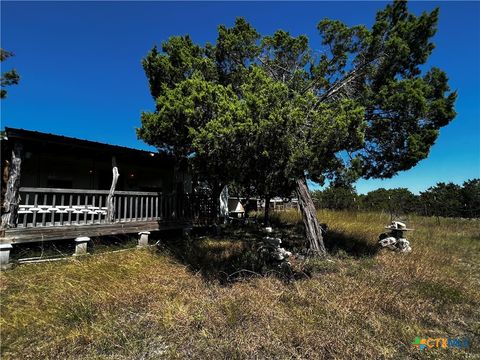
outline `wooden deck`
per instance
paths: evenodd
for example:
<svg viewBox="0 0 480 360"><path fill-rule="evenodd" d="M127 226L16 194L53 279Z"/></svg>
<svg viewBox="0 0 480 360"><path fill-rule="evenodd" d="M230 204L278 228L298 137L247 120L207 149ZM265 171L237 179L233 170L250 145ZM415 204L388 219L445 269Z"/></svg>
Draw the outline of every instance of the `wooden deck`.
<svg viewBox="0 0 480 360"><path fill-rule="evenodd" d="M201 198L188 195L165 194L153 192L116 191L112 197L107 190L60 189L44 188L28 188L24 187L19 189L20 201L15 222L16 226L5 229L3 235L0 239L0 244L11 244L76 238L80 236L97 236L136 233L143 231L152 231L176 229L191 227L195 223L208 223L212 218L212 202L207 198Z"/></svg>
<svg viewBox="0 0 480 360"><path fill-rule="evenodd" d="M18 228L6 229L4 237L0 238L0 243L9 243L13 244L44 241L67 239L75 238L81 236L86 236L91 237L98 236L122 234L137 233L143 231L153 231L177 229L187 228L192 226L192 221L137 221L128 223L79 225L52 227Z"/></svg>

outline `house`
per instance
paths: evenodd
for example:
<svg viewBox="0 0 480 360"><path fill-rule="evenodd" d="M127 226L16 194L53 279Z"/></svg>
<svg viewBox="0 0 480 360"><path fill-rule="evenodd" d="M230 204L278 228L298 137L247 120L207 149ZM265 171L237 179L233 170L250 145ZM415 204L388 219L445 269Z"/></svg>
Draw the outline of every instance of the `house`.
<svg viewBox="0 0 480 360"><path fill-rule="evenodd" d="M298 199L294 197L287 199L279 197L275 197L269 200L269 209L273 210L274 211L280 211L292 209L298 209ZM261 209L265 209L265 200L260 200L259 203L258 207Z"/></svg>
<svg viewBox="0 0 480 360"><path fill-rule="evenodd" d="M167 155L113 145L27 130L10 128L5 128L5 138L2 142L2 169L8 168L9 156L15 144L22 145L22 157L20 187L25 187L106 190L110 189L112 181L112 164L115 163L121 175L118 179L115 190L125 191L182 192L191 192L191 184L182 173L175 171L173 158Z"/></svg>
<svg viewBox="0 0 480 360"><path fill-rule="evenodd" d="M0 238L0 248L5 249L15 243L44 241L125 233L133 233L176 228L181 229L191 227L194 220L210 216L198 210L206 206L196 206L192 193L192 181L187 171L176 167L174 159L169 155L34 131L6 127L1 143L2 182L1 187L2 220Z"/></svg>

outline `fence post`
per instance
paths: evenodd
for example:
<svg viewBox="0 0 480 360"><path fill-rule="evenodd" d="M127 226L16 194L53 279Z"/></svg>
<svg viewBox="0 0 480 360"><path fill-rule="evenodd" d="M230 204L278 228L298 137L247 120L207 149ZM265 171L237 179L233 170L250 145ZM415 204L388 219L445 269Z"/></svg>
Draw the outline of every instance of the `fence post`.
<svg viewBox="0 0 480 360"><path fill-rule="evenodd" d="M107 197L107 222L109 223L113 223L114 221L115 214L114 201L114 195L117 182L119 175L118 169L116 165L116 160L114 156L112 159L112 182L111 187L109 193Z"/></svg>

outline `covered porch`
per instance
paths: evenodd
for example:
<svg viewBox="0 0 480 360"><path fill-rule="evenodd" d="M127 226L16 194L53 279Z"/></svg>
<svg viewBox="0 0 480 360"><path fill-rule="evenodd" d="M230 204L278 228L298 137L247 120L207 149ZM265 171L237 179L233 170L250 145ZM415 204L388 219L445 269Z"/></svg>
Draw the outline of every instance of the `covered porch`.
<svg viewBox="0 0 480 360"><path fill-rule="evenodd" d="M10 249L17 244L69 239L75 239L122 234L139 234L144 244L149 231L154 231L191 228L195 224L207 224L213 219L214 205L210 198L193 194L190 177L187 171L176 166L173 158L167 155L78 139L20 129L6 128L6 135L2 139L2 211L0 233L0 266L5 267L8 262Z"/></svg>
<svg viewBox="0 0 480 360"><path fill-rule="evenodd" d="M139 246L148 245L148 234L153 231L174 230L189 230L195 225L209 225L213 217L213 203L206 197L184 194L129 191L116 191L113 196L106 190L96 190L41 188L21 187L19 191L21 200L11 226L3 229L0 235L0 266L4 269L9 267L9 254L14 245L19 244L69 239L73 240L77 243L75 255L86 253L87 243L90 237L124 234L138 234Z"/></svg>
<svg viewBox="0 0 480 360"><path fill-rule="evenodd" d="M63 189L23 187L19 189L20 197L16 219L12 226L4 230L4 234L0 241L4 243L16 243L74 238L78 236L97 236L144 231L152 231L167 228L192 226L194 220L200 221L202 217L200 213L200 206L195 206L189 194L177 195L172 193L166 194L154 192L116 191L111 197L108 190Z"/></svg>

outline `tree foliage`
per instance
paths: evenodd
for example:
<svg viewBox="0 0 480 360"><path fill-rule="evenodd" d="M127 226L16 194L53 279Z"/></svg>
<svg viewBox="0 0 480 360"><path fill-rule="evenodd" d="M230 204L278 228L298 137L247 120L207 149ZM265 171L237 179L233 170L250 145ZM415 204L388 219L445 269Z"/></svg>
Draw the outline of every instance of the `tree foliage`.
<svg viewBox="0 0 480 360"><path fill-rule="evenodd" d="M1 80L0 100L1 99L3 99L7 97L7 90L3 88L8 86L15 85L19 84L20 77L16 70L14 69L13 69L2 73ZM0 62L2 62L14 55L12 52L9 52L3 49L0 49Z"/></svg>
<svg viewBox="0 0 480 360"><path fill-rule="evenodd" d="M476 218L480 218L480 179L473 179L464 182L462 186L451 183L439 183L435 186L420 194L420 200L423 206L417 211L421 214L429 216L455 217Z"/></svg>
<svg viewBox="0 0 480 360"><path fill-rule="evenodd" d="M465 181L461 190L463 206L464 210L463 212L463 216L469 218L480 218L480 178Z"/></svg>
<svg viewBox="0 0 480 360"><path fill-rule="evenodd" d="M409 13L405 2L395 2L379 12L371 30L362 25L350 27L337 20L323 19L317 26L324 51L319 54L312 49L306 36L292 36L288 31L278 30L272 35L261 36L244 18L237 18L233 27L219 26L216 43L202 46L193 43L189 36L174 36L162 44L161 51L155 46L142 61L156 105L155 111L143 113L138 136L148 143L192 162L198 173L217 186L232 182L249 190L254 189L259 196L289 195L307 177L322 184L326 178L337 184L347 184L358 178L385 178L412 167L427 156L441 129L455 117L454 104L456 93L450 91L446 74L438 68L421 71L434 47L431 39L437 29L438 9L418 16Z"/></svg>
<svg viewBox="0 0 480 360"><path fill-rule="evenodd" d="M323 208L335 210L359 210L358 196L354 187L350 186L331 186L326 189L322 191L318 190L312 192L312 196L316 207L319 208Z"/></svg>
<svg viewBox="0 0 480 360"><path fill-rule="evenodd" d="M381 188L370 192L365 195L360 197L361 208L373 211L379 211L388 212L394 215L399 216L403 214L411 213L417 211L418 207L418 199L412 192L405 188L387 189Z"/></svg>
<svg viewBox="0 0 480 360"><path fill-rule="evenodd" d="M431 38L436 30L438 10L418 16L408 13L406 2L395 2L378 13L372 30L362 26L349 27L337 20L324 19L317 24L322 43L331 53L314 54L306 36L295 37L282 30L263 38L243 18L238 18L232 28L220 25L216 44L202 47L193 43L189 36L176 36L163 43L161 53L155 46L142 62L157 106L155 112L143 114L139 136L152 145L170 150L182 156L192 153L210 155L207 140L217 149L221 137L231 136L221 147L229 155L223 162L240 164L231 151L241 148L237 153L242 159L247 154L260 154L259 160L283 162L286 179L299 177L306 173L311 179L321 182L325 177L336 178L350 170L366 177L389 177L401 170L407 170L425 157L438 135L439 128L447 124L455 115L453 105L457 94L449 90L446 73L434 67L422 75L421 68L434 48ZM262 156L279 147L283 148L277 156ZM269 142L269 134L278 139L274 148ZM224 105L215 104L218 96L223 97ZM252 150L246 136L254 140Z"/></svg>

